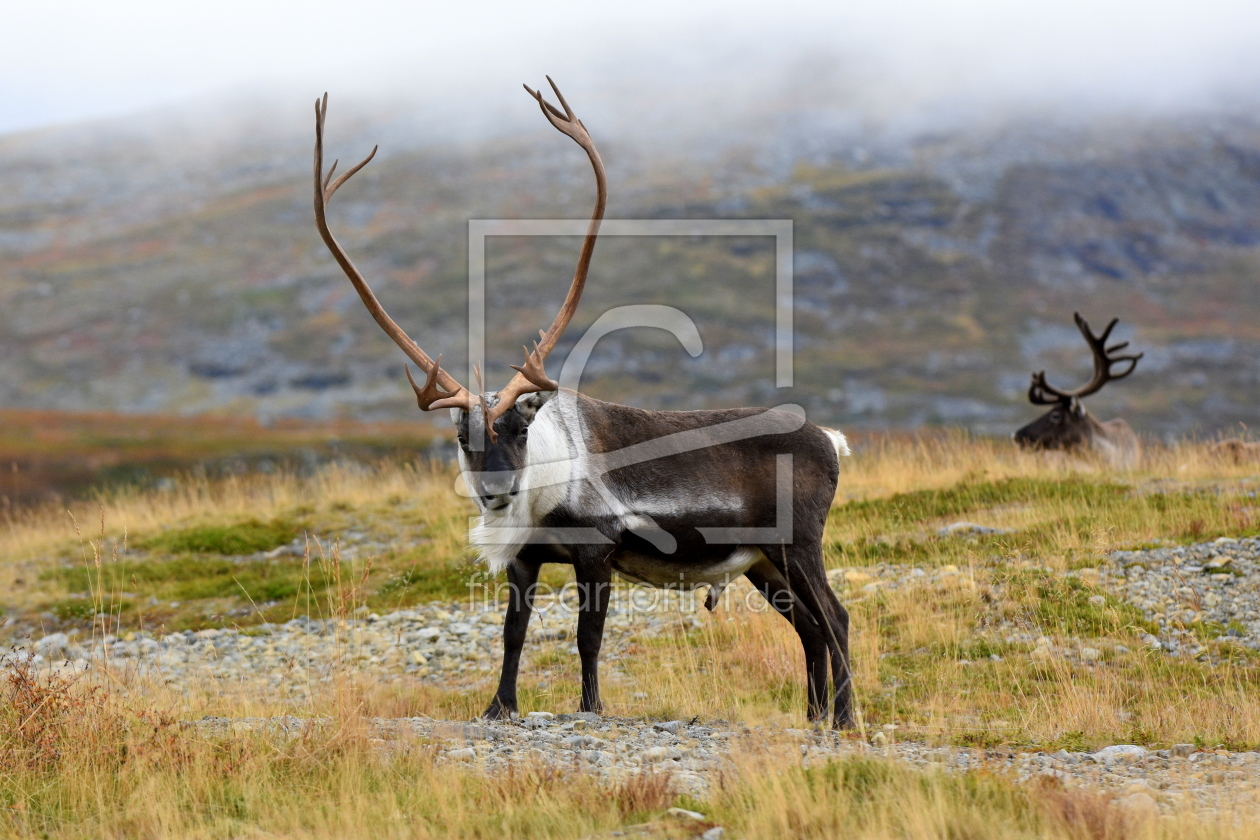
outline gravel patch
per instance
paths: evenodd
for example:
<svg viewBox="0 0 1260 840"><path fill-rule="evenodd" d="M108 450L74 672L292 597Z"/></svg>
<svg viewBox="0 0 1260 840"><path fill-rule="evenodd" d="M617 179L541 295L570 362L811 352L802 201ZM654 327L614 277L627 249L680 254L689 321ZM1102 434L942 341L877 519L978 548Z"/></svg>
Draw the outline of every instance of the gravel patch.
<svg viewBox="0 0 1260 840"><path fill-rule="evenodd" d="M1114 552L1100 571L1102 584L1140 609L1147 619L1159 626L1159 634L1146 634L1142 639L1149 646L1184 655L1197 656L1207 655L1206 642L1214 641L1260 651L1260 538L1237 539L1226 537L1189 546Z"/></svg>
<svg viewBox="0 0 1260 840"><path fill-rule="evenodd" d="M179 688L196 678L264 680L290 697L309 691L309 684L327 681L335 670L354 668L376 674L385 681L407 678L436 682L448 681L454 676L497 674L502 654L502 613L495 605L430 603L382 616L359 610L357 619L314 619L303 616L282 624L264 624L242 629L209 629L156 635L142 630L82 643L71 633L52 633L33 642L18 639L11 647L0 647L0 663L29 659L53 670L82 670L95 664L135 671ZM672 593L646 607L627 599L611 610L607 619L604 649L609 670L615 675L617 655L633 639L649 639L668 629L699 627L693 596ZM547 644L577 653L573 636L576 617L573 596L562 594L540 598L530 626L526 650L535 654Z"/></svg>

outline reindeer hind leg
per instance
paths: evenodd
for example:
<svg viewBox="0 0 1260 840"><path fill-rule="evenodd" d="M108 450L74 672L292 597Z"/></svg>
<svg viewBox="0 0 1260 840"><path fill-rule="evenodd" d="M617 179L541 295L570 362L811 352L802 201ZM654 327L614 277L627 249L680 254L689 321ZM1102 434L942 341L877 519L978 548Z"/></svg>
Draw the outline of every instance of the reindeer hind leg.
<svg viewBox="0 0 1260 840"><path fill-rule="evenodd" d="M808 714L811 721L819 722L827 718L828 649L825 629L806 602L793 591L787 577L771 562L763 560L744 573L777 612L790 622L798 634L805 654L806 661L808 700Z"/></svg>

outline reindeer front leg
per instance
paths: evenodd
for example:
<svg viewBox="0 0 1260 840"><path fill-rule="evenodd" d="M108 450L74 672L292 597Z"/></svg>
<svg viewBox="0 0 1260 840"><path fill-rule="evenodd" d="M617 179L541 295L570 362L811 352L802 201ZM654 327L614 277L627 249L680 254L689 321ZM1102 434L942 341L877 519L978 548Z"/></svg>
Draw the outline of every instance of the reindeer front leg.
<svg viewBox="0 0 1260 840"><path fill-rule="evenodd" d="M533 601L541 564L524 560L518 557L507 569L509 597L504 623L504 654L500 682L493 700L483 715L486 719L507 719L518 714L517 693L517 680L521 654L532 610Z"/></svg>
<svg viewBox="0 0 1260 840"><path fill-rule="evenodd" d="M579 613L577 627L577 646L581 662L582 680L582 695L580 711L602 714L602 703L600 698L598 676L598 661L611 590L611 565L605 557L600 560L591 560L575 563L575 570L579 599Z"/></svg>

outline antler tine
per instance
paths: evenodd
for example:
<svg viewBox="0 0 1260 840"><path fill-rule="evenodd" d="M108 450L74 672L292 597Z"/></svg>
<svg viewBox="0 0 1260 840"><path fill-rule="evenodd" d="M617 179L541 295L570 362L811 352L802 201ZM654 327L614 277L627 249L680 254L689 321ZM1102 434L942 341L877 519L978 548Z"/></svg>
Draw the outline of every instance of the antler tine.
<svg viewBox="0 0 1260 840"><path fill-rule="evenodd" d="M432 369L428 372L424 386L418 386L411 374L410 367L405 365L405 372L408 380L416 395L418 407L425 411L456 407L467 409L466 401L461 394L445 392L438 387L437 382L439 374L444 374L440 366L442 357L440 354L434 361Z"/></svg>
<svg viewBox="0 0 1260 840"><path fill-rule="evenodd" d="M524 364L511 366L518 373L498 395L499 399L487 416L487 426L492 429L495 421L514 406L518 398L527 393L559 389L558 384L545 373L544 362L569 324L577 308L587 277L594 247L607 203L606 176L604 166L593 141L582 123L575 115L553 80L547 77L563 108L563 112L550 104L541 94L525 85L526 91L537 100L544 115L554 127L574 140L587 153L596 179L597 199L575 270L574 276L562 307L548 330L541 332L532 352L527 350Z"/></svg>
<svg viewBox="0 0 1260 840"><path fill-rule="evenodd" d="M555 117L563 120L568 118L568 115L557 109L544 99L541 92L534 90L527 85L523 85L524 89L539 102L540 106L544 109L544 113L550 111Z"/></svg>
<svg viewBox="0 0 1260 840"><path fill-rule="evenodd" d="M568 119L575 122L579 122L555 82L549 75L544 75L556 95L560 103L563 108Z"/></svg>
<svg viewBox="0 0 1260 840"><path fill-rule="evenodd" d="M1041 371L1033 374L1028 393L1029 401L1036 405L1048 405L1057 403L1068 396L1049 385L1045 379L1045 372ZM1047 394L1052 395L1047 398Z"/></svg>
<svg viewBox="0 0 1260 840"><path fill-rule="evenodd" d="M1086 385L1070 391L1054 388L1045 382L1044 372L1035 375L1029 394L1030 401L1036 404L1046 404L1045 394L1057 395L1061 399L1085 397L1097 392L1110 381L1121 379L1132 373L1143 353L1117 356L1111 355L1128 346L1129 341L1121 342L1109 348L1105 345L1120 319L1114 317L1100 335L1095 335L1086 320L1077 311L1073 318L1093 354L1093 376ZM1125 362L1129 365L1120 373L1113 372L1114 366ZM1039 392L1040 400L1034 396L1034 390Z"/></svg>
<svg viewBox="0 0 1260 840"><path fill-rule="evenodd" d="M379 147L375 146L368 156L355 166L345 173L332 183L330 188L325 181L325 202L327 202L339 188L343 184L373 159ZM328 178L331 178L338 162L335 160L333 166L329 171Z"/></svg>
<svg viewBox="0 0 1260 840"><path fill-rule="evenodd" d="M326 214L328 201L341 185L366 165L375 155L377 147L362 161L328 185L336 168L336 161L325 177L322 171L324 122L327 110L327 93L315 102L316 122L316 139L314 151L314 209L316 224L322 239L358 293L365 306L381 328L427 376L423 389L417 385L407 368L407 377L416 394L419 407L425 411L448 407L458 407L470 412L473 403L472 395L440 367L440 357L433 361L389 316L349 257L328 228Z"/></svg>

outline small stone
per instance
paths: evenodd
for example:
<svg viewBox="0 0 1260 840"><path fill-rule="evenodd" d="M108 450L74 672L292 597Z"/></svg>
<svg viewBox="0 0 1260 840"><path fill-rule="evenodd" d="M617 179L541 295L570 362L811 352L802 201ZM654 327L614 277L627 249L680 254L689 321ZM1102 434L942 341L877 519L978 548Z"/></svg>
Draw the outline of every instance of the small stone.
<svg viewBox="0 0 1260 840"><path fill-rule="evenodd" d="M477 756L475 749L471 748L464 748L449 751L445 754L448 759L455 761L466 762L470 762L475 760Z"/></svg>
<svg viewBox="0 0 1260 840"><path fill-rule="evenodd" d="M653 728L658 731L667 732L671 734L675 734L686 725L684 721L680 720L666 722L653 724Z"/></svg>
<svg viewBox="0 0 1260 840"><path fill-rule="evenodd" d="M570 749L596 748L602 745L602 740L588 735L574 735L562 739L561 744Z"/></svg>
<svg viewBox="0 0 1260 840"><path fill-rule="evenodd" d="M598 750L582 750L579 754L584 760L598 767L611 767L614 761L613 757L607 752Z"/></svg>
<svg viewBox="0 0 1260 840"><path fill-rule="evenodd" d="M886 747L889 742L888 736L883 732L878 732L872 737L871 742L872 746L879 747Z"/></svg>
<svg viewBox="0 0 1260 840"><path fill-rule="evenodd" d="M539 721L545 721L554 719L555 715L552 713L544 711L533 711L526 714L527 719Z"/></svg>
<svg viewBox="0 0 1260 840"><path fill-rule="evenodd" d="M1131 761L1147 756L1147 750L1142 747L1134 745L1113 745L1101 749L1092 754L1095 760L1108 764L1118 761Z"/></svg>
<svg viewBox="0 0 1260 840"><path fill-rule="evenodd" d="M943 537L959 535L998 535L1012 533L1008 530L1001 529L964 521L958 521L938 530L938 535Z"/></svg>
<svg viewBox="0 0 1260 840"><path fill-rule="evenodd" d="M698 840L722 840L725 835L724 829L719 826L710 829L706 831L699 836Z"/></svg>
<svg viewBox="0 0 1260 840"><path fill-rule="evenodd" d="M1170 755L1178 757L1187 757L1196 752L1197 748L1194 744L1182 743L1180 744L1174 744L1170 749Z"/></svg>
<svg viewBox="0 0 1260 840"><path fill-rule="evenodd" d="M59 656L66 648L69 644L69 638L67 634L62 632L57 632L45 636L39 640L34 645L34 652L49 658L63 658Z"/></svg>
<svg viewBox="0 0 1260 840"><path fill-rule="evenodd" d="M703 814L678 807L671 807L666 812L667 816L697 821L702 821L706 818Z"/></svg>
<svg viewBox="0 0 1260 840"><path fill-rule="evenodd" d="M1085 647L1080 650L1081 659L1086 662L1095 662L1100 660L1102 656L1102 651L1095 648Z"/></svg>

